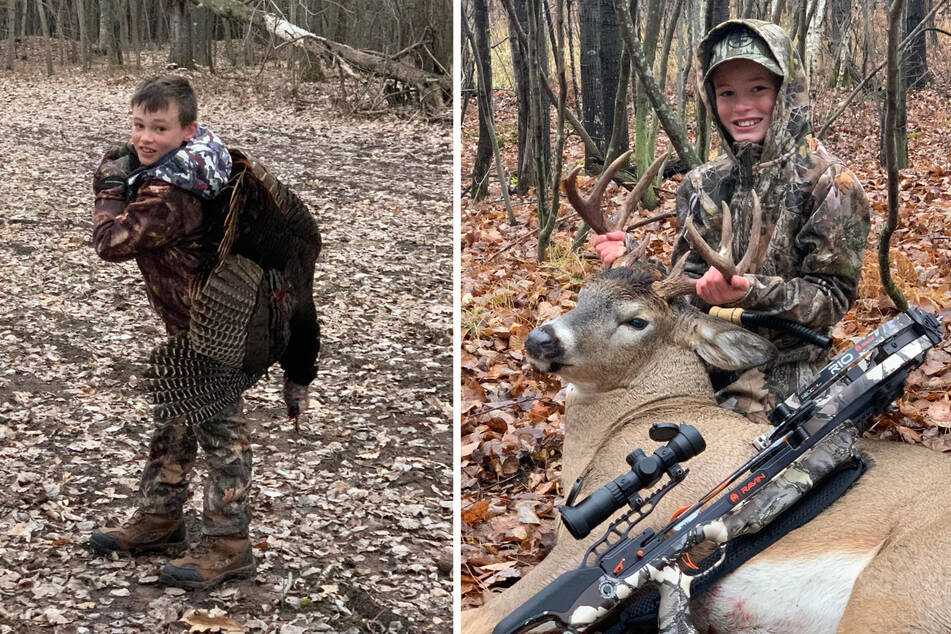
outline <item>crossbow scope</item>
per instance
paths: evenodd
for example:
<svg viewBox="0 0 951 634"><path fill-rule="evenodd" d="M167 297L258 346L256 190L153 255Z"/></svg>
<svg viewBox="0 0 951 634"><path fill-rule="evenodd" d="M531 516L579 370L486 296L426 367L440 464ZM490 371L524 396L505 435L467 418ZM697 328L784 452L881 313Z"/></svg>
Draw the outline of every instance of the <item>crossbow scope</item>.
<svg viewBox="0 0 951 634"><path fill-rule="evenodd" d="M574 538L581 539L587 536L592 530L626 504L638 511L646 502L637 491L653 487L666 472L673 481L682 479L684 472L679 463L695 456L705 449L705 442L698 430L689 424L659 423L651 426L649 434L652 441L667 442L648 457L642 449L636 449L627 455L626 460L632 470L616 478L573 506L573 499L580 485L580 479L575 484L566 504L558 507L563 523Z"/></svg>

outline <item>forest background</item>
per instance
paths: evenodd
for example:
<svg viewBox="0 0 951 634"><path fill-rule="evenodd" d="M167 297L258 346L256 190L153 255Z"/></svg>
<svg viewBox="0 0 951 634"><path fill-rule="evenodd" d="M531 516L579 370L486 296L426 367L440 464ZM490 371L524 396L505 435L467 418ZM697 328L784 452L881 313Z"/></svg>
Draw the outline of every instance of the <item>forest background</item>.
<svg viewBox="0 0 951 634"><path fill-rule="evenodd" d="M658 154L670 149L670 158L644 203L630 218L628 228L639 242L648 241L648 255L667 262L674 239L674 193L686 170L717 154L718 141L694 92L697 42L709 28L733 16L778 21L790 34L808 69L815 135L857 175L869 196L873 223L856 304L831 332L840 351L897 313L896 300L951 317L951 148L947 136L951 125L951 13L945 0L911 0L886 4L879 0L636 0L630 3L607 0L466 0L464 11L462 169L462 395L461 399L462 607L478 606L522 577L551 550L558 515L554 508L566 494L559 485L565 392L556 378L534 372L524 359L523 340L531 329L573 307L579 287L602 268L596 254L586 243L587 227L563 198L559 182L576 164L586 167L578 188L589 189L601 167L631 147L633 166L607 189L605 216L617 213L625 192ZM951 356L948 335L910 379L904 397L871 428L877 436L951 452ZM890 202L885 140L890 129L896 141L890 164L895 193ZM887 80L894 77L894 119L886 120ZM890 275L879 275L879 238L886 227L884 253ZM892 64L886 64L889 42L894 42Z"/></svg>
<svg viewBox="0 0 951 634"><path fill-rule="evenodd" d="M445 632L452 620L451 536L452 258L451 4L449 0L358 0L346 3L317 0L175 2L163 0L1 0L0 5L0 632L349 632ZM244 395L254 458L251 537L258 568L255 578L192 594L157 583L163 555L111 558L92 555L86 544L92 528L130 516L153 425L141 381L149 350L164 337L164 329L149 307L135 262L104 263L91 247L92 174L107 149L128 139L131 123L129 98L143 78L169 72L187 76L199 95L199 117L229 145L247 151L297 194L317 217L324 240L313 287L323 336L318 374L310 389L311 408L295 423L288 420L281 396L282 372L275 370ZM194 542L198 539L204 467L199 457L185 520Z"/></svg>

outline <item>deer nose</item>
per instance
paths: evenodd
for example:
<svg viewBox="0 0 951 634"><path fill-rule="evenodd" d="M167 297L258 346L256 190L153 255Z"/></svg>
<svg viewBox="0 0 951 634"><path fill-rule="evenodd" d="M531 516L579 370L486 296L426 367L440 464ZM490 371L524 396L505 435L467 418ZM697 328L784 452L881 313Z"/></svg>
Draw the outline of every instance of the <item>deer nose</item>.
<svg viewBox="0 0 951 634"><path fill-rule="evenodd" d="M553 329L548 323L531 331L524 342L525 348L529 355L537 359L544 360L552 360L563 356L564 350L561 342L554 333Z"/></svg>

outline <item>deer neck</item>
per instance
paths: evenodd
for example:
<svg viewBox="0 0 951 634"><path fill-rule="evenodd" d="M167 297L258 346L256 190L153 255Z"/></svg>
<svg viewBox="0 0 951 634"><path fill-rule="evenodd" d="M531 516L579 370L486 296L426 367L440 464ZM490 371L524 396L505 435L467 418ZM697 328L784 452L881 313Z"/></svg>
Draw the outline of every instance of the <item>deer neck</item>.
<svg viewBox="0 0 951 634"><path fill-rule="evenodd" d="M608 474L624 467L623 455L638 447L648 449L653 443L648 440L648 430L653 423L690 421L699 408L716 407L713 390L706 370L694 352L670 345L660 349L627 385L601 392L569 387L566 405L562 479L565 486L569 488L580 474L586 478L585 490L599 485L601 477L588 478L604 464Z"/></svg>

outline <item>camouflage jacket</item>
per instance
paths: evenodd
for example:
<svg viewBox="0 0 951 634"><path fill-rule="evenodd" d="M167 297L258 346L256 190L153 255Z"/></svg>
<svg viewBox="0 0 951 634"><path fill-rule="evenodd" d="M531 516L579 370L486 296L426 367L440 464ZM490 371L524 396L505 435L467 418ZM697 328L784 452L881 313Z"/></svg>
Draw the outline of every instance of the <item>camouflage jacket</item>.
<svg viewBox="0 0 951 634"><path fill-rule="evenodd" d="M211 198L221 190L230 175L231 158L223 144L202 125L193 140L150 166L139 166L130 146L107 152L93 180L105 173L124 173L127 177L127 186L97 191L93 219L93 244L99 256L108 261L124 261L134 257L143 275L150 304L165 324L170 336L188 330L190 304L189 287L202 265L215 256L214 248L203 239L202 197Z"/></svg>
<svg viewBox="0 0 951 634"><path fill-rule="evenodd" d="M731 207L734 231L733 252L736 259L745 252L750 228L753 189L761 200L763 215L762 239L754 263L748 295L731 305L796 321L823 333L840 320L855 299L869 228L869 204L860 183L848 168L812 137L807 81L801 63L786 33L775 24L753 20L735 20L723 23L705 37L699 48L700 92L720 136L723 155L689 172L678 190L676 204L678 228L683 226L688 214L709 244L719 245L723 200ZM723 30L741 23L757 32L767 43L784 74L764 144L734 143L716 115L713 86L702 79L710 63L712 44L719 40ZM673 261L689 250L687 272L700 277L708 266L680 235L673 253ZM774 341L781 350L802 346L795 340L775 336ZM791 355L781 353L781 358L802 357L802 349Z"/></svg>

